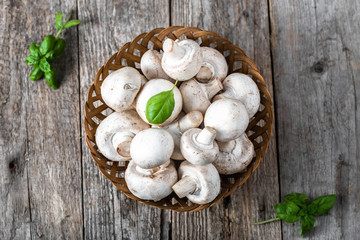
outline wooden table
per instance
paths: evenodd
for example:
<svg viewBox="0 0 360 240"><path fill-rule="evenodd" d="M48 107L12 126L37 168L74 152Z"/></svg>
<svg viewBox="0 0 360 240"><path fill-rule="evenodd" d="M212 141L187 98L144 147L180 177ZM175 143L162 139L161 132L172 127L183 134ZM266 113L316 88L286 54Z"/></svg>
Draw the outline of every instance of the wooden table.
<svg viewBox="0 0 360 240"><path fill-rule="evenodd" d="M271 0L210 1L206 0L101 1L71 0L56 1L4 0L0 2L0 80L0 239L219 239L299 239L300 225L277 222L253 227L252 222L275 217L273 205L281 200L281 196L293 192L303 192L312 198L325 194L337 193L338 198L335 206L327 216L316 218L315 229L304 239L359 239L360 225L360 87L360 2L356 0L343 1ZM125 43L141 33L157 27L166 27L170 25L194 26L217 32L245 50L259 67L273 96L276 120L270 146L266 156L248 182L230 196L215 206L203 211L192 213L178 213L156 209L129 199L100 174L84 143L83 108L87 92L99 67ZM54 15L59 11L66 13L72 10L74 16L83 21L80 25L69 30L63 35L67 42L66 54L57 62L58 76L62 85L55 91L50 89L44 80L33 83L28 77L30 70L25 61L30 43L42 40L45 35L54 33Z"/></svg>

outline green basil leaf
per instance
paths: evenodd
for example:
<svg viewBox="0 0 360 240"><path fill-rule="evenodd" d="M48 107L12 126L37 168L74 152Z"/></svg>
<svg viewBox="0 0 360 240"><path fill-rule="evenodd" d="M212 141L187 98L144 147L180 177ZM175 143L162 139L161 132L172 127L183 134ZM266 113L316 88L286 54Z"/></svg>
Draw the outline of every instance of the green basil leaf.
<svg viewBox="0 0 360 240"><path fill-rule="evenodd" d="M56 39L53 35L47 35L44 39L42 43L41 42L40 51L43 56L44 55L52 49L55 43Z"/></svg>
<svg viewBox="0 0 360 240"><path fill-rule="evenodd" d="M299 220L300 219L300 215L298 214L300 210L300 206L299 208L295 203L291 202L284 202L286 203L281 203L274 205L274 208L279 218L289 223L293 223Z"/></svg>
<svg viewBox="0 0 360 240"><path fill-rule="evenodd" d="M305 194L297 193L292 193L285 196L284 195L284 200L285 198L286 202L292 202L299 206L299 207L304 208L305 208L307 203L309 200L309 199Z"/></svg>
<svg viewBox="0 0 360 240"><path fill-rule="evenodd" d="M42 76L43 78L43 73L44 75L43 70L42 72L39 66L35 66L30 75L30 79L33 81L35 81L41 78Z"/></svg>
<svg viewBox="0 0 360 240"><path fill-rule="evenodd" d="M301 228L300 235L303 236L303 234L311 230L314 226L315 220L314 216L308 215L307 215L301 218Z"/></svg>
<svg viewBox="0 0 360 240"><path fill-rule="evenodd" d="M175 103L173 91L173 88L172 90L160 92L160 93L153 96L148 100L145 113L147 120L151 123L156 124L160 124L166 121L171 115L174 109Z"/></svg>
<svg viewBox="0 0 360 240"><path fill-rule="evenodd" d="M31 44L29 48L30 54L34 57L38 59L40 59L41 55L39 47L37 43L35 42Z"/></svg>
<svg viewBox="0 0 360 240"><path fill-rule="evenodd" d="M67 22L64 27L66 29L72 27L70 26L74 26L80 24L81 21L79 20L72 20L68 22Z"/></svg>
<svg viewBox="0 0 360 240"><path fill-rule="evenodd" d="M64 39L59 38L59 39L56 40L53 50L54 50L54 58L58 58L58 57L62 56L63 52L64 54L64 48L65 50L66 43Z"/></svg>
<svg viewBox="0 0 360 240"><path fill-rule="evenodd" d="M52 50L48 52L44 57L48 62L52 62L54 53L54 50Z"/></svg>
<svg viewBox="0 0 360 240"><path fill-rule="evenodd" d="M39 62L39 60L34 57L35 56L30 55L28 56L27 56L25 60L28 65L30 66L37 65Z"/></svg>
<svg viewBox="0 0 360 240"><path fill-rule="evenodd" d="M42 71L45 72L49 71L51 66L50 65L50 64L44 56L40 61L40 62L39 66Z"/></svg>
<svg viewBox="0 0 360 240"><path fill-rule="evenodd" d="M306 208L307 212L312 215L317 216L323 215L327 213L334 205L336 200L336 195L325 195L327 196L322 196L317 198L310 203Z"/></svg>
<svg viewBox="0 0 360 240"><path fill-rule="evenodd" d="M59 12L57 13L55 18L56 22L55 28L58 30L59 30L63 27L62 22L62 12Z"/></svg>
<svg viewBox="0 0 360 240"><path fill-rule="evenodd" d="M58 84L55 74L55 70L56 69L52 68L50 69L46 72L45 73L45 77L46 81L51 88L54 89L58 89Z"/></svg>

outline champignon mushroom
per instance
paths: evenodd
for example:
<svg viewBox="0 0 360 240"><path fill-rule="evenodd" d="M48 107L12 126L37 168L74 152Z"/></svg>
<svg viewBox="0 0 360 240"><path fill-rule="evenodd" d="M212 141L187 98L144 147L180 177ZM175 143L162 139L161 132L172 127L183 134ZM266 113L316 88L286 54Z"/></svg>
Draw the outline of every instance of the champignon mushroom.
<svg viewBox="0 0 360 240"><path fill-rule="evenodd" d="M138 96L136 100L136 110L141 118L146 122L150 124L147 119L145 113L148 100L153 96L163 91L167 91L172 89L174 84L167 80L161 79L154 79L147 82L143 87ZM172 122L178 116L181 111L182 107L182 97L179 90L176 86L173 91L174 96L175 104L174 108L170 117L161 124L157 125L158 127L164 126Z"/></svg>
<svg viewBox="0 0 360 240"><path fill-rule="evenodd" d="M180 180L176 184L172 186L172 188L179 198L187 197L191 202L198 204L204 204L208 203L212 201L217 197L220 192L220 178L219 174L216 169L212 164L203 165L203 166L198 165L194 165L186 161L183 161L180 166L178 172Z"/></svg>
<svg viewBox="0 0 360 240"><path fill-rule="evenodd" d="M115 112L106 117L99 125L96 131L95 138L96 143L99 150L104 156L110 160L117 161L125 161L130 159L129 150L129 146L131 141L135 134L145 129L149 128L149 125L142 121L141 119L134 110L128 110L121 113Z"/></svg>
<svg viewBox="0 0 360 240"><path fill-rule="evenodd" d="M245 74L239 73L233 73L226 77L223 83L224 88L224 92L214 97L214 101L225 97L230 98L236 99L242 102L245 106L249 114L249 118L253 117L258 110L260 105L260 93L258 88L256 84L252 78Z"/></svg>
<svg viewBox="0 0 360 240"><path fill-rule="evenodd" d="M148 80L159 78L161 79L165 79L171 81L175 81L169 77L164 71L161 66L161 64L162 54L156 50L148 50L142 55L140 63L141 69L143 73Z"/></svg>
<svg viewBox="0 0 360 240"><path fill-rule="evenodd" d="M203 60L199 44L194 41L189 39L181 40L182 41L177 40L173 41L174 40L168 38L164 41L163 46L163 50L162 67L166 74L172 78L180 81L184 81L190 79L196 75L199 71L201 67Z"/></svg>
<svg viewBox="0 0 360 240"><path fill-rule="evenodd" d="M189 129L198 127L202 122L203 120L203 115L198 111L193 111L191 112L190 112L180 119L168 125L163 127L163 129L167 130L172 136L174 141L174 146L175 144L173 155L172 153L171 159L178 160L184 160L184 158L180 150L180 139L182 135L185 131Z"/></svg>
<svg viewBox="0 0 360 240"><path fill-rule="evenodd" d="M244 105L240 101L233 99L224 98L216 101L211 104L207 110L204 118L204 122L205 126L213 127L216 131L216 140L223 142L225 142L236 139L242 134L243 134L247 127L249 122L249 119L247 111Z"/></svg>
<svg viewBox="0 0 360 240"><path fill-rule="evenodd" d="M158 167L150 169L143 169L136 165L134 161L130 161L125 172L125 180L128 188L132 194L141 199L145 200L149 200L158 201L168 196L172 191L172 186L176 183L178 179L177 172L174 165L173 161L169 161Z"/></svg>
<svg viewBox="0 0 360 240"><path fill-rule="evenodd" d="M113 109L117 112L121 112L130 108L135 98L141 87L142 82L146 81L145 77L140 74L135 68L129 67L124 67L120 69L113 72L106 77L102 83L101 88L101 95L106 105Z"/></svg>
<svg viewBox="0 0 360 240"><path fill-rule="evenodd" d="M211 103L210 99L222 89L222 85L220 80L217 78L207 84L198 82L194 79L189 80L181 84L179 89L182 95L183 99L183 108L185 112L189 112L197 110L204 114Z"/></svg>
<svg viewBox="0 0 360 240"><path fill-rule="evenodd" d="M180 149L182 154L186 160L193 164L200 165L205 165L210 163L214 161L218 157L219 149L217 144L215 140L216 132L214 128L208 127L203 128L205 129L194 128L187 130L182 136L180 142Z"/></svg>
<svg viewBox="0 0 360 240"><path fill-rule="evenodd" d="M243 133L240 137L234 140L227 142L218 142L219 150L220 150L218 158L212 163L216 168L220 174L228 175L240 172L244 170L251 162L255 153L253 144L247 137L246 133Z"/></svg>
<svg viewBox="0 0 360 240"><path fill-rule="evenodd" d="M223 54L221 54L218 50L208 47L201 47L201 51L203 56L203 62L201 67L199 71L196 76L196 79L200 82L206 83L217 78L221 81L223 81L227 75L228 70L228 66L225 58Z"/></svg>
<svg viewBox="0 0 360 240"><path fill-rule="evenodd" d="M142 168L146 169L150 169L159 166L169 160L173 152L174 146L174 142L172 136L166 130L159 128L150 128L136 134L131 143L130 148L130 155L135 164Z"/></svg>

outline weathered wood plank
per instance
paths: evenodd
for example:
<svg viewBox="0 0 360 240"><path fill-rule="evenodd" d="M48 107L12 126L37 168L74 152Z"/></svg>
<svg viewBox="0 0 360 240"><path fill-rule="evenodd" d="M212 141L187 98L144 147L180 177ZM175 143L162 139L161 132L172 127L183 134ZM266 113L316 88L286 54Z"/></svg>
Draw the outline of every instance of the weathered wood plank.
<svg viewBox="0 0 360 240"><path fill-rule="evenodd" d="M148 31L154 28L168 26L168 1L163 0L149 1L93 1L79 0L79 18L83 20L83 24L79 26L80 54L81 105L84 106L87 92L94 79L97 70L106 62L109 57L120 49L122 45L131 40L140 33ZM114 187L99 171L96 165L92 160L87 147L83 144L83 161L84 215L84 223L85 239L159 239L161 235L161 210L146 206L128 198ZM81 116L82 122L84 117L83 111ZM84 130L82 134L84 140Z"/></svg>
<svg viewBox="0 0 360 240"><path fill-rule="evenodd" d="M360 81L358 77L360 73L360 26L359 1L322 1L271 1L274 39L273 51L275 84L278 119L278 131L281 189L282 196L294 191L306 193L314 198L320 195L334 193L338 195L337 203L329 215L316 219L315 229L306 236L310 239L357 239L360 228L359 222L360 218L359 210L360 206L360 167L359 163L360 155L360 109L356 106L360 105ZM299 234L300 225L283 224L283 233L284 239L300 239Z"/></svg>
<svg viewBox="0 0 360 240"><path fill-rule="evenodd" d="M173 239L281 239L281 228L279 223L272 224L271 228L265 228L261 226L254 226L250 223L268 218L274 217L273 205L278 202L279 195L275 133L274 130L268 152L258 168L246 184L236 191L228 198L209 209L196 213L173 213ZM216 32L244 49L248 56L254 60L267 82L267 85L272 94L272 81L269 30L267 1L259 0L256 1L172 1L172 25L178 25L193 26Z"/></svg>

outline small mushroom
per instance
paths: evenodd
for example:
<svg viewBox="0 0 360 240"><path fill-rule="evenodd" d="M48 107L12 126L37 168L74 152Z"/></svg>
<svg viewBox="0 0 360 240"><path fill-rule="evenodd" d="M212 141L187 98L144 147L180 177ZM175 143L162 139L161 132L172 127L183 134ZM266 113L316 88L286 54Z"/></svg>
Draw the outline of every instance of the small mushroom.
<svg viewBox="0 0 360 240"><path fill-rule="evenodd" d="M172 78L180 81L184 81L190 79L196 75L199 71L201 67L203 60L199 44L192 40L187 39L180 41L178 40L174 41L168 38L164 41L163 46L163 50L162 67L166 74Z"/></svg>
<svg viewBox="0 0 360 240"><path fill-rule="evenodd" d="M183 161L180 166L178 172L180 180L176 184L172 186L172 188L179 198L187 197L191 202L198 204L204 204L208 203L212 201L217 197L220 192L220 178L219 174L216 169L212 164L203 165L203 166L198 165L194 165L186 161Z"/></svg>
<svg viewBox="0 0 360 240"><path fill-rule="evenodd" d="M117 112L121 112L130 108L135 98L141 87L142 82L146 81L145 77L140 74L135 68L129 67L124 67L120 69L113 72L106 77L102 83L101 88L101 94L102 98L106 104Z"/></svg>
<svg viewBox="0 0 360 240"><path fill-rule="evenodd" d="M223 142L227 142L235 139L241 136L247 128L249 121L248 113L244 105L240 101L233 99L224 98L216 101L211 104L207 110L204 118L204 122L205 126L213 127L216 131L216 140Z"/></svg>
<svg viewBox="0 0 360 240"><path fill-rule="evenodd" d="M137 133L145 129L149 128L149 125L142 121L142 119L137 115L136 111L132 110L128 110L121 113L115 112L106 117L99 125L96 131L95 138L96 143L99 150L104 156L110 160L117 161L125 161L130 159L129 149L130 143L135 135Z"/></svg>
<svg viewBox="0 0 360 240"><path fill-rule="evenodd" d="M204 114L211 103L210 101L215 94L217 94L223 88L220 80L217 78L207 84L198 82L194 79L182 83L179 89L182 95L183 99L183 108L185 112L189 112L197 110Z"/></svg>
<svg viewBox="0 0 360 240"><path fill-rule="evenodd" d="M215 140L216 134L215 129L210 127L205 127L204 129L194 128L188 130L182 135L180 143L180 149L182 154L186 160L193 164L200 165L205 165L210 163L217 159L219 153L219 149L217 144Z"/></svg>
<svg viewBox="0 0 360 240"><path fill-rule="evenodd" d="M150 124L147 119L145 113L148 100L153 96L163 91L171 90L174 84L167 80L161 79L154 79L147 82L142 89L138 95L136 102L136 110L141 118L146 122ZM176 86L173 91L174 96L175 104L173 111L169 118L161 124L157 125L158 127L164 126L174 121L181 111L182 107L182 97L179 90Z"/></svg>
<svg viewBox="0 0 360 240"><path fill-rule="evenodd" d="M151 169L143 169L136 165L134 161L130 161L125 172L125 180L128 188L132 194L141 199L145 200L149 200L158 201L166 197L172 193L172 186L176 183L178 179L177 172L174 165L173 161L170 160L162 165Z"/></svg>
<svg viewBox="0 0 360 240"><path fill-rule="evenodd" d="M240 172L244 170L251 162L255 153L253 144L247 137L246 133L243 133L240 137L234 140L227 142L218 142L219 150L220 150L218 158L212 163L216 168L220 174L228 175Z"/></svg>
<svg viewBox="0 0 360 240"><path fill-rule="evenodd" d="M162 54L156 50L147 50L149 51L145 52L141 58L140 64L142 72L148 80L159 78L164 79L171 81L175 81L169 77L164 71L161 66L161 64Z"/></svg>
<svg viewBox="0 0 360 240"><path fill-rule="evenodd" d="M223 81L227 75L228 70L228 66L225 58L223 54L221 54L218 50L208 47L201 47L201 51L203 56L203 62L201 67L199 71L196 76L196 79L200 82L206 83L217 78L221 81Z"/></svg>
<svg viewBox="0 0 360 240"><path fill-rule="evenodd" d="M233 73L226 77L223 83L224 88L224 92L214 97L214 101L223 98L231 98L236 99L242 102L245 106L249 114L249 118L253 117L258 110L260 105L260 93L258 88L256 84L252 78L245 74L239 73Z"/></svg>
<svg viewBox="0 0 360 240"><path fill-rule="evenodd" d="M174 142L174 146L175 144L173 155L172 153L171 159L178 160L184 160L184 158L180 150L180 139L183 133L189 129L198 127L202 122L203 120L203 115L198 111L192 111L187 114L183 117L177 121L174 122L162 128L166 130L172 135Z"/></svg>
<svg viewBox="0 0 360 240"><path fill-rule="evenodd" d="M172 136L166 130L159 128L150 128L136 134L131 143L130 148L130 155L135 164L142 168L146 169L150 169L159 166L169 160L173 152L174 148L174 142Z"/></svg>

